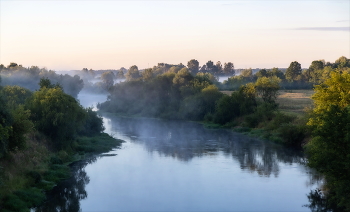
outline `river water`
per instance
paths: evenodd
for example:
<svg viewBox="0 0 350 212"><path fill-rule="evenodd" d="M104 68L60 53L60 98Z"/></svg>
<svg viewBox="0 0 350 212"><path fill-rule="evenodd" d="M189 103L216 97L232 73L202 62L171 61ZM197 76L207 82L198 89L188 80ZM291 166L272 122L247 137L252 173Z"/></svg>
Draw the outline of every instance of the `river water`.
<svg viewBox="0 0 350 212"><path fill-rule="evenodd" d="M207 129L197 123L181 121L174 121L140 118L124 118L111 115L103 115L106 132L125 141L121 148L89 160L73 164L74 177L62 183L53 190L49 201L42 207L43 211L148 211L247 211L311 211L303 205L309 204L307 194L317 187L314 172L303 165L306 160L300 151L295 151L270 142L255 139L227 130L217 130ZM104 101L106 97L100 96L91 97L80 93L79 98L83 106L93 106L99 101Z"/></svg>

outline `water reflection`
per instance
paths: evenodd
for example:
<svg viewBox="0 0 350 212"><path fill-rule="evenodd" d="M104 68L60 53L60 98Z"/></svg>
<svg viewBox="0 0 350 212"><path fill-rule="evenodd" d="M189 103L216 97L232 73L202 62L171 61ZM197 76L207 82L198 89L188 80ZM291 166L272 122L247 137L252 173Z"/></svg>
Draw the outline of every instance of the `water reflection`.
<svg viewBox="0 0 350 212"><path fill-rule="evenodd" d="M89 185L90 179L85 170L86 165L95 162L96 158L73 164L74 177L62 183L49 193L49 200L41 207L34 211L70 211L93 210L148 211L152 210L165 211L170 209L180 211L206 211L220 208L224 211L232 210L249 211L280 209L295 207L299 210L307 201L306 191L302 189L322 179L311 170L301 165L306 162L301 152L288 149L276 144L255 139L227 130L209 130L199 124L191 122L125 118L105 115L106 131L128 142L125 144L137 149L121 149L115 158L99 160L92 166L86 168L92 179ZM223 169L234 169L235 164L245 175L235 171L219 172ZM144 156L140 149L150 155L157 155L154 160ZM309 179L298 176L294 173L300 173L308 175ZM216 168L220 162L226 162L221 168ZM221 158L217 161L207 160L209 158ZM271 184L267 183L271 176L278 178L270 180ZM98 156L116 156L112 154L105 154ZM215 162L203 166L203 162ZM254 174L261 177L254 178ZM291 184L297 182L296 187ZM289 173L292 177L286 177ZM296 195L290 195L295 191ZM176 160L167 160L171 158Z"/></svg>
<svg viewBox="0 0 350 212"><path fill-rule="evenodd" d="M112 131L118 131L122 132L133 142L143 144L147 151L153 153L157 152L161 156L172 157L185 162L191 161L195 157L200 157L208 155L214 156L219 152L223 152L226 157L231 157L240 164L241 169L256 172L261 176L269 177L271 175L278 176L280 171L280 163L286 164L301 163L305 163L304 158L301 152L288 149L276 144L255 139L227 130L210 130L197 123L178 121L170 121L151 119L138 119L115 117L111 117L110 121L111 125Z"/></svg>
<svg viewBox="0 0 350 212"><path fill-rule="evenodd" d="M80 200L86 199L88 195L85 189L85 187L90 181L89 177L85 171L85 167L89 164L95 162L97 158L95 157L90 158L83 161L76 162L71 165L73 176L70 178L60 183L50 191L47 195L48 200L40 207L35 209L34 211L39 212L53 211L68 212L76 212L80 211Z"/></svg>

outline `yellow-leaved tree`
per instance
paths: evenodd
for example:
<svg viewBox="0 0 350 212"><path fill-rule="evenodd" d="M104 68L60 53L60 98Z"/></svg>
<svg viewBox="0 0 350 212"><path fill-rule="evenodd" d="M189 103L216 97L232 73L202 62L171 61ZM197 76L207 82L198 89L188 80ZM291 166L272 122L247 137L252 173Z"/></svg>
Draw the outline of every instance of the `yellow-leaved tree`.
<svg viewBox="0 0 350 212"><path fill-rule="evenodd" d="M308 155L308 165L317 169L320 173L324 174L326 181L326 196L328 196L329 204L336 205L343 210L350 211L350 123L350 75L348 72L334 71L330 73L330 77L321 84L315 87L315 93L312 98L314 101L314 108L310 118L308 124L312 129L313 136L311 140L306 146L306 151Z"/></svg>

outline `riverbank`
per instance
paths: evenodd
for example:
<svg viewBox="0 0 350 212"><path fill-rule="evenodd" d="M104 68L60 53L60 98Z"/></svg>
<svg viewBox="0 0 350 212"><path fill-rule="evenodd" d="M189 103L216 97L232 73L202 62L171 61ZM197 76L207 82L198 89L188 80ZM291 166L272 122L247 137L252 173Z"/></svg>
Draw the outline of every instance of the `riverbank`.
<svg viewBox="0 0 350 212"><path fill-rule="evenodd" d="M240 117L233 121L225 124L224 125L205 120L205 121L184 120L186 121L199 123L207 128L214 129L229 129L242 134L261 139L270 141L291 147L301 149L304 144L310 139L310 135L306 125L307 120L306 113L300 114L299 115L277 108L271 111L259 110L255 113L245 116ZM137 119L152 119L175 120L177 119L173 119L156 117L150 117L138 115L131 115L119 113L104 112L100 111L99 114L106 114L121 117ZM254 126L246 120L252 120ZM183 120L182 118L177 120Z"/></svg>
<svg viewBox="0 0 350 212"><path fill-rule="evenodd" d="M218 124L210 123L203 123L209 127L218 128L222 127L231 128L235 131L247 135L295 147L300 148L310 139L310 131L306 125L308 118L308 111L312 109L313 103L311 97L314 93L314 90L310 89L311 90L279 90L276 100L278 107L271 111L265 109L267 108L261 108L252 114L238 119L223 126ZM230 95L233 91L223 91L224 94Z"/></svg>
<svg viewBox="0 0 350 212"><path fill-rule="evenodd" d="M1 171L0 192L0 211L29 211L31 207L39 206L45 199L45 192L50 190L57 185L57 183L71 176L71 170L69 166L71 163L91 157L95 155L107 152L119 147L123 141L112 137L105 133L101 133L94 136L87 137L85 136L76 138L71 148L67 150L62 150L58 152L51 150L46 137L36 132L27 136L27 147L22 150L10 153L6 158L2 158L0 162Z"/></svg>

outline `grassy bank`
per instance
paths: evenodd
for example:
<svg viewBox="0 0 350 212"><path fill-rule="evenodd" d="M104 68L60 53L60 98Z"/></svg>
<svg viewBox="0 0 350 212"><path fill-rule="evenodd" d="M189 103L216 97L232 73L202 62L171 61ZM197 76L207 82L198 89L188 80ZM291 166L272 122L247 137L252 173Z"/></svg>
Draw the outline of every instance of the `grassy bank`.
<svg viewBox="0 0 350 212"><path fill-rule="evenodd" d="M37 133L31 133L27 139L27 145L25 149L10 153L6 158L2 158L0 162L1 171L0 186L0 211L29 211L30 208L40 205L45 199L45 192L51 189L59 182L71 176L71 172L69 166L70 163L89 157L93 155L109 151L120 146L123 141L113 138L105 133L90 137L79 137L75 139L71 149L64 151L54 152L51 150L45 137Z"/></svg>
<svg viewBox="0 0 350 212"><path fill-rule="evenodd" d="M303 146L310 138L310 132L306 126L307 118L307 111L312 108L313 104L311 97L314 93L314 90L279 90L276 102L278 105L277 109L269 110L268 108L258 107L254 113L237 119L233 122L229 123L224 126L219 126L210 123L206 123L207 126L212 127L222 127L231 128L235 131L251 136L273 141L278 143L285 144L290 146L299 147ZM233 91L223 91L224 94L230 95Z"/></svg>

